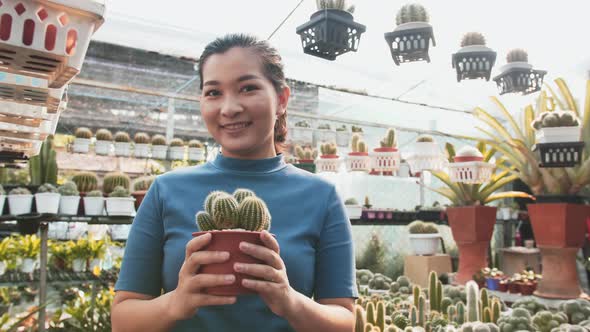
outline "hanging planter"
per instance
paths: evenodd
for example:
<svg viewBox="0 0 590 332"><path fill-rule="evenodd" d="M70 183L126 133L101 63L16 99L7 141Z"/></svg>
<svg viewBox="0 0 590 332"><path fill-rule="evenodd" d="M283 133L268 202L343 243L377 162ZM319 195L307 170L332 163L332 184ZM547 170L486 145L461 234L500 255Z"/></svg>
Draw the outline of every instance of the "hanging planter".
<svg viewBox="0 0 590 332"><path fill-rule="evenodd" d="M314 161L317 157L317 150L306 147L305 149L299 146L295 146L295 154L297 157L297 163L293 164L296 167L307 171L312 173L316 173L316 165Z"/></svg>
<svg viewBox="0 0 590 332"><path fill-rule="evenodd" d="M429 16L425 8L418 4L410 4L402 7L397 14L396 21L397 26L393 32L389 32L384 35L392 56L393 60L396 65L406 62L424 61L430 62L429 52L430 40L432 40L433 46L436 46L432 27L429 23Z"/></svg>
<svg viewBox="0 0 590 332"><path fill-rule="evenodd" d="M376 148L370 153L371 163L371 175L392 175L399 170L400 166L401 158L397 148L396 135L394 128L389 128L386 137L380 141L381 148Z"/></svg>
<svg viewBox="0 0 590 332"><path fill-rule="evenodd" d="M351 145L352 152L349 152L346 161L346 167L348 172L355 171L367 172L370 170L371 160L368 153L368 148L366 143L360 139L360 136L356 134L352 136Z"/></svg>
<svg viewBox="0 0 590 332"><path fill-rule="evenodd" d="M126 157L131 155L131 139L128 133L121 131L116 133L114 137L115 145L115 155L118 156L124 156Z"/></svg>
<svg viewBox="0 0 590 332"><path fill-rule="evenodd" d="M477 149L469 146L465 146L457 152L457 154L454 158L454 162L449 164L449 168L450 178L452 182L455 182L471 184L477 184L486 182L490 180L495 166L491 163L485 162L482 153Z"/></svg>
<svg viewBox="0 0 590 332"><path fill-rule="evenodd" d="M47 113L54 114L58 112L65 90L65 86L58 89L52 89L48 88L48 81L44 79L4 72L0 72L0 91L2 91L0 98L4 101L10 101L37 106L46 107ZM7 64L4 60L2 64ZM3 56L7 53L2 52Z"/></svg>
<svg viewBox="0 0 590 332"><path fill-rule="evenodd" d="M134 148L133 155L137 158L148 158L149 156L150 149L149 148L150 138L148 134L143 132L139 132L134 135L133 141L134 139Z"/></svg>
<svg viewBox="0 0 590 332"><path fill-rule="evenodd" d="M537 144L534 148L540 155L540 167L572 167L581 164L582 152L585 144L581 139L582 130L579 120L573 112L569 111L555 111L551 112L544 112L531 124L536 131Z"/></svg>
<svg viewBox="0 0 590 332"><path fill-rule="evenodd" d="M507 55L507 64L501 68L501 73L493 78L500 90L500 95L508 93L520 93L524 95L540 91L543 84L544 75L548 72L541 70L535 70L528 62L528 56L527 52L521 49L513 49Z"/></svg>
<svg viewBox="0 0 590 332"><path fill-rule="evenodd" d="M494 66L496 58L496 52L486 46L485 36L478 32L471 32L464 35L461 44L461 49L456 53L452 55L452 65L456 70L458 83L459 81L467 79L486 79L488 82L491 76L492 67Z"/></svg>
<svg viewBox="0 0 590 332"><path fill-rule="evenodd" d="M93 135L90 129L85 127L81 127L76 129L75 133L75 137L73 145L73 152L78 153L89 153L89 148L90 142Z"/></svg>
<svg viewBox="0 0 590 332"><path fill-rule="evenodd" d="M321 146L321 154L319 158L315 161L318 172L338 172L340 165L340 160L337 154L337 146L333 143L326 143Z"/></svg>
<svg viewBox="0 0 590 332"><path fill-rule="evenodd" d="M98 155L108 155L110 151L113 138L112 132L107 129L100 129L96 131L95 153Z"/></svg>
<svg viewBox="0 0 590 332"><path fill-rule="evenodd" d="M446 167L448 163L441 151L438 145L434 140L434 138L428 135L421 135L417 140L414 146L414 151L405 158L409 165L412 173L415 174L427 170L437 171L442 170Z"/></svg>
<svg viewBox="0 0 590 332"><path fill-rule="evenodd" d="M355 22L352 14L354 11L354 6L346 7L346 1L323 0L318 2L318 11L311 15L310 21L296 28L296 32L300 35L304 53L329 60L335 60L337 56L344 54L351 51L357 52L361 35L367 28L363 25Z"/></svg>

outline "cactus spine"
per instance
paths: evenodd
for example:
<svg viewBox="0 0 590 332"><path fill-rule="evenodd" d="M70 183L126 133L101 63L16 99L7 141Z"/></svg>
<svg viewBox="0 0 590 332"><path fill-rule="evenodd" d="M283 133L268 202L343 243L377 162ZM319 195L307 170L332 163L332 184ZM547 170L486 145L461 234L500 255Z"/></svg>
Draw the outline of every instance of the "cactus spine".
<svg viewBox="0 0 590 332"><path fill-rule="evenodd" d="M270 228L270 214L264 201L257 197L245 197L238 207L237 216L239 220L239 227L251 231L260 231ZM214 214L217 209L217 205L215 205Z"/></svg>
<svg viewBox="0 0 590 332"><path fill-rule="evenodd" d="M41 185L45 183L49 183L55 185L57 184L57 177L58 169L56 159L56 152L53 148L53 135L49 135L42 144L39 154L30 158L29 163L29 172L32 185Z"/></svg>
<svg viewBox="0 0 590 332"><path fill-rule="evenodd" d="M239 224L239 221L237 216L238 204L234 197L228 194L229 195L221 195L216 198L213 202L213 211L212 217L217 229L229 229L238 228Z"/></svg>
<svg viewBox="0 0 590 332"><path fill-rule="evenodd" d="M113 191L115 187L120 186L124 187L125 189L129 190L130 186L130 179L128 175L124 173L118 172L114 172L106 175L103 180L103 192L109 194Z"/></svg>
<svg viewBox="0 0 590 332"><path fill-rule="evenodd" d="M72 181L76 183L79 191L84 193L92 191L98 189L98 178L95 173L91 172L78 172L72 177Z"/></svg>
<svg viewBox="0 0 590 332"><path fill-rule="evenodd" d="M254 192L252 191L251 190L238 188L238 189L235 190L233 194L234 198L240 203L247 197L255 196Z"/></svg>
<svg viewBox="0 0 590 332"><path fill-rule="evenodd" d="M208 213L204 211L201 211L197 213L196 217L199 228L202 231L210 231L215 229L215 225L212 218L211 217Z"/></svg>
<svg viewBox="0 0 590 332"><path fill-rule="evenodd" d="M470 281L466 284L467 300L467 322L475 322L480 321L479 303L478 294L478 285L474 281Z"/></svg>
<svg viewBox="0 0 590 332"><path fill-rule="evenodd" d="M212 191L206 198L204 205L205 212L212 216L213 214L213 202L218 196L223 195L227 195L227 193L220 191Z"/></svg>

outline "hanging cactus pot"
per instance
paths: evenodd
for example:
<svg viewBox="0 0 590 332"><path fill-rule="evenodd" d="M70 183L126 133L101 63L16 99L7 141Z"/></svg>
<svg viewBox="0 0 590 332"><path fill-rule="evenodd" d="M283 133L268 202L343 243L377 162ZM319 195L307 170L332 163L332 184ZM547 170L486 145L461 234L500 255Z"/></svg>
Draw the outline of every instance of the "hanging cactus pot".
<svg viewBox="0 0 590 332"><path fill-rule="evenodd" d="M559 143L539 143L534 146L532 150L538 152L540 156L540 161L539 166L543 168L552 168L573 167L580 164L585 144L584 142L563 142Z"/></svg>
<svg viewBox="0 0 590 332"><path fill-rule="evenodd" d="M397 26L394 31L385 33L384 36L390 51L394 63L399 66L401 63L410 62L423 61L430 62L429 52L430 40L435 47L436 45L432 26L426 22L409 22Z"/></svg>
<svg viewBox="0 0 590 332"><path fill-rule="evenodd" d="M502 67L499 74L493 79L496 83L499 89L499 94L502 95L508 93L519 93L525 95L540 91L543 84L543 79L547 72L543 70L534 70L532 65L528 63L528 54L523 49L513 49L507 55L507 64Z"/></svg>
<svg viewBox="0 0 590 332"><path fill-rule="evenodd" d="M347 11L336 9L323 9L311 14L310 21L296 28L296 32L300 35L304 53L332 61L341 55L352 51L357 52L361 35L367 28L363 25L355 22L352 14Z"/></svg>
<svg viewBox="0 0 590 332"><path fill-rule="evenodd" d="M486 82L490 80L492 69L496 60L496 52L486 46L486 39L480 32L469 32L464 35L461 41L461 47L458 52L452 55L452 65L456 72L458 82L469 79L486 79Z"/></svg>

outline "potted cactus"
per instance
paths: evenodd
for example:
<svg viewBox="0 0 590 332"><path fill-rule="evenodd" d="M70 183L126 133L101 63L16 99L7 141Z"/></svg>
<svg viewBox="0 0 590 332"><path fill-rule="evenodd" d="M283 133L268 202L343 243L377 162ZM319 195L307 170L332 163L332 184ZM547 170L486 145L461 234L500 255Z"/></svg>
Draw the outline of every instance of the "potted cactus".
<svg viewBox="0 0 590 332"><path fill-rule="evenodd" d="M366 143L361 139L360 135L354 134L351 140L351 152L349 152L346 161L346 165L347 171L358 171L367 172L370 170L371 162L368 151L369 149Z"/></svg>
<svg viewBox="0 0 590 332"><path fill-rule="evenodd" d="M459 81L467 79L485 79L489 81L492 69L495 63L496 57L496 52L486 46L486 41L484 36L478 32L469 32L463 36L461 43L461 49L456 53L452 55L452 65L456 70L458 83Z"/></svg>
<svg viewBox="0 0 590 332"><path fill-rule="evenodd" d="M38 259L41 247L41 242L39 238L35 235L25 235L21 237L16 246L17 254L22 260L20 271L24 273L32 273L35 269L38 263Z"/></svg>
<svg viewBox="0 0 590 332"><path fill-rule="evenodd" d="M74 135L75 137L73 145L73 152L78 153L88 153L89 149L90 142L93 135L91 130L85 127L81 127L76 129Z"/></svg>
<svg viewBox="0 0 590 332"><path fill-rule="evenodd" d="M392 127L387 130L386 136L380 141L380 147L375 149L370 153L371 161L371 175L388 175L392 176L400 167L401 158L397 148L396 132Z"/></svg>
<svg viewBox="0 0 590 332"><path fill-rule="evenodd" d="M336 139L336 131L332 130L330 124L324 123L326 124L321 124L318 126L316 132L315 130L316 141L321 143L326 142L334 142Z"/></svg>
<svg viewBox="0 0 590 332"><path fill-rule="evenodd" d="M205 148L204 144L200 141L195 139L188 141L188 157L189 161L195 161L200 162L205 160Z"/></svg>
<svg viewBox="0 0 590 332"><path fill-rule="evenodd" d="M37 191L35 195L35 199L36 209L37 213L44 213L57 214L59 206L60 199L60 195L56 187L49 183L47 183L40 186Z"/></svg>
<svg viewBox="0 0 590 332"><path fill-rule="evenodd" d="M428 135L420 135L417 139L412 152L408 154L405 158L409 165L412 173L417 174L426 170L435 171L442 170L448 165L438 145L432 136Z"/></svg>
<svg viewBox="0 0 590 332"><path fill-rule="evenodd" d="M547 72L543 70L539 70L533 69L532 65L528 63L528 53L522 49L513 49L508 52L506 58L507 64L500 68L501 73L494 78L500 91L500 95L507 93L519 93L525 95L540 91L543 85L543 79Z"/></svg>
<svg viewBox="0 0 590 332"><path fill-rule="evenodd" d="M316 159L315 161L318 172L338 172L340 165L340 160L337 154L337 147L335 143L326 143L321 145L321 150L320 148L321 153L320 158Z"/></svg>
<svg viewBox="0 0 590 332"><path fill-rule="evenodd" d="M297 163L293 166L303 169L312 173L315 173L316 169L316 166L314 162L317 157L317 149L312 149L308 147L303 148L300 146L295 146L295 153L297 157Z"/></svg>
<svg viewBox="0 0 590 332"><path fill-rule="evenodd" d="M346 125L341 125L340 127L336 127L336 142L338 146L343 147L347 146L350 139L351 135L350 131L347 129Z"/></svg>
<svg viewBox="0 0 590 332"><path fill-rule="evenodd" d="M211 241L203 250L220 251L227 251L232 253L228 261L221 263L202 265L200 272L215 274L236 274L236 282L232 285L213 287L206 289L207 293L215 295L235 295L253 293L253 290L242 287L242 280L249 277L240 273L236 273L233 267L236 262L245 263L260 263L260 261L251 256L244 253L239 249L239 243L244 241L255 244L262 245L260 237L263 230L269 230L271 223L271 215L264 201L255 195L252 191L245 189L238 189L232 194L220 191L215 191L209 194L204 203L204 211L197 212L196 219L200 231L193 233L193 237L208 233L212 233Z"/></svg>
<svg viewBox="0 0 590 332"><path fill-rule="evenodd" d="M166 138L162 135L157 134L152 137L151 143L152 145L152 157L156 159L165 160L167 156L167 151L168 149L167 142Z"/></svg>
<svg viewBox="0 0 590 332"><path fill-rule="evenodd" d="M136 179L133 185L133 190L132 195L135 199L135 208L138 209L144 197L155 178L155 176L145 176Z"/></svg>
<svg viewBox="0 0 590 332"><path fill-rule="evenodd" d="M536 138L538 143L535 147L539 152L541 160L540 167L571 167L580 164L582 155L582 151L586 143L581 141L582 128L579 120L575 113L571 111L554 111L541 113L532 124L536 132Z"/></svg>
<svg viewBox="0 0 590 332"><path fill-rule="evenodd" d="M406 4L398 12L396 16L396 23L397 27L391 32L385 33L385 38L391 53L391 55L396 65L406 62L425 61L430 62L429 52L430 40L435 47L435 40L432 27L429 23L429 16L426 10L422 5L416 4Z"/></svg>
<svg viewBox="0 0 590 332"><path fill-rule="evenodd" d="M357 51L361 35L366 29L364 25L354 22L353 14L355 9L354 5L348 5L346 0L317 0L316 2L318 11L311 15L309 22L297 27L296 32L300 35L304 53L332 61L336 59L336 57L351 51Z"/></svg>
<svg viewBox="0 0 590 332"><path fill-rule="evenodd" d="M314 132L309 123L304 120L302 120L295 123L294 126L289 129L290 134L292 142L299 143L308 144L312 143L313 139L313 134Z"/></svg>
<svg viewBox="0 0 590 332"><path fill-rule="evenodd" d="M360 219L362 214L362 207L355 198L349 198L344 202L347 213L348 218L351 219Z"/></svg>
<svg viewBox="0 0 590 332"><path fill-rule="evenodd" d="M0 215L2 215L3 214L6 197L6 193L2 185L0 183Z"/></svg>
<svg viewBox="0 0 590 332"><path fill-rule="evenodd" d="M57 189L61 195L59 207L59 213L66 215L77 215L79 206L80 198L78 190L75 182L71 181L67 181Z"/></svg>
<svg viewBox="0 0 590 332"><path fill-rule="evenodd" d="M103 215L105 198L104 197L102 191L98 190L94 190L86 193L83 198L84 206L84 214L90 216L98 216Z"/></svg>
<svg viewBox="0 0 590 332"><path fill-rule="evenodd" d="M487 182L491 178L495 165L489 162L484 162L484 158L482 153L477 148L469 146L464 146L457 152L452 162L449 163L449 168L450 178L452 182L457 182L470 184Z"/></svg>
<svg viewBox="0 0 590 332"><path fill-rule="evenodd" d="M147 158L149 157L149 153L150 151L149 146L151 138L150 137L147 133L143 132L137 132L134 136L133 141L134 139L134 156L138 158Z"/></svg>
<svg viewBox="0 0 590 332"><path fill-rule="evenodd" d="M103 192L107 195L111 193L117 186L121 186L128 190L129 190L131 181L128 175L124 173L120 172L111 172L106 174L103 180Z"/></svg>
<svg viewBox="0 0 590 332"><path fill-rule="evenodd" d="M169 148L169 159L172 160L182 160L184 159L185 151L185 147L184 142L182 139L178 138L174 138L170 141Z"/></svg>
<svg viewBox="0 0 590 332"><path fill-rule="evenodd" d="M78 190L81 197L85 197L86 193L90 192L98 188L98 177L94 172L82 171L74 174L72 180L76 185ZM79 205L79 209L78 214L83 216L85 213L84 209L85 209L84 201L83 199Z"/></svg>
<svg viewBox="0 0 590 332"><path fill-rule="evenodd" d="M108 215L113 216L130 216L134 214L135 210L134 205L135 199L130 195L129 190L122 186L116 186L113 190L108 196L106 200L106 210Z"/></svg>
<svg viewBox="0 0 590 332"><path fill-rule="evenodd" d="M111 132L107 129L102 128L102 129L97 130L96 134L95 135L96 139L95 146L95 153L98 155L107 155L110 153L111 145L113 140L113 136Z"/></svg>
<svg viewBox="0 0 590 332"><path fill-rule="evenodd" d="M123 131L118 131L120 132L115 133L114 137L115 145L115 155L118 156L130 156L131 154L131 139L128 133L127 133Z"/></svg>
<svg viewBox="0 0 590 332"><path fill-rule="evenodd" d="M408 225L409 234L409 241L415 255L435 255L438 251L440 240L438 229L434 223L430 223L419 220L416 220Z"/></svg>
<svg viewBox="0 0 590 332"><path fill-rule="evenodd" d="M27 214L31 213L32 207L33 197L34 197L28 189L23 187L18 187L13 189L9 192L8 199L8 203L11 215L20 215Z"/></svg>

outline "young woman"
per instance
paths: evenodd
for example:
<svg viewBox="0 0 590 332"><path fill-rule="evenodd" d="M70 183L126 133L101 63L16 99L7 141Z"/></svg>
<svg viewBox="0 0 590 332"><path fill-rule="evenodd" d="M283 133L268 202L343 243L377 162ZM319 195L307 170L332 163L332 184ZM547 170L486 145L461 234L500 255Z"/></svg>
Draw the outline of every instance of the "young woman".
<svg viewBox="0 0 590 332"><path fill-rule="evenodd" d="M230 35L213 41L205 49L198 64L202 90L200 106L203 119L211 135L222 146L222 153L213 161L200 166L175 171L159 176L150 188L136 216L127 243L112 310L112 331L349 331L354 329L353 302L357 296L351 228L342 202L332 185L313 175L285 163L280 153L286 134L286 109L290 94L279 53L265 42L246 35ZM232 192L237 188L251 189L266 202L272 216L271 230L276 239L266 231L260 236L264 246L240 244L241 251L262 260L264 264L234 265L235 271L253 276L242 284L258 294L237 297L207 295L202 288L234 283L235 275L211 275L199 273L199 266L228 260L229 253L202 250L210 240L210 234L192 238L191 232L199 231L195 218L209 192L216 190Z"/></svg>

